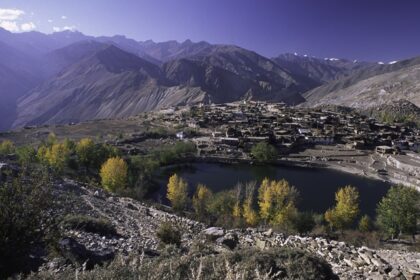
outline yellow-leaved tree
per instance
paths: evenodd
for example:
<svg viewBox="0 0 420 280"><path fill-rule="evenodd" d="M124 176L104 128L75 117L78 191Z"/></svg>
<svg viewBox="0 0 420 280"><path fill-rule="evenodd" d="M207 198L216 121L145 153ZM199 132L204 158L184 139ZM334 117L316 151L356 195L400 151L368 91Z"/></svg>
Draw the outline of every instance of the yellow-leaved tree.
<svg viewBox="0 0 420 280"><path fill-rule="evenodd" d="M121 189L125 187L127 179L128 169L127 163L123 159L119 157L112 157L107 160L102 166L100 170L100 174L102 185L105 189L109 191L114 192Z"/></svg>
<svg viewBox="0 0 420 280"><path fill-rule="evenodd" d="M75 149L79 162L81 163L87 168L91 165L94 160L95 154L95 150L96 146L93 140L89 138L82 138L77 144Z"/></svg>
<svg viewBox="0 0 420 280"><path fill-rule="evenodd" d="M359 213L359 193L356 188L349 185L339 189L335 194L336 206L333 208L326 211L325 215L325 219L329 224L332 230L333 229L343 230L350 227L356 218Z"/></svg>
<svg viewBox="0 0 420 280"><path fill-rule="evenodd" d="M7 155L13 153L15 150L15 146L13 142L9 140L4 140L4 141L0 143L0 155Z"/></svg>
<svg viewBox="0 0 420 280"><path fill-rule="evenodd" d="M171 203L173 209L177 211L181 211L185 209L187 205L188 199L188 186L184 179L183 179L176 174L173 174L169 179L169 181L167 187L167 197Z"/></svg>
<svg viewBox="0 0 420 280"><path fill-rule="evenodd" d="M42 146L38 148L37 156L41 163L49 166L57 172L62 172L68 163L70 156L70 151L67 146L62 143L56 143L49 146Z"/></svg>
<svg viewBox="0 0 420 280"><path fill-rule="evenodd" d="M258 214L256 210L254 208L255 196L256 182L254 181L252 182L248 182L245 186L245 198L243 204L243 217L245 220L245 222L251 226L255 226L258 224L259 220Z"/></svg>
<svg viewBox="0 0 420 280"><path fill-rule="evenodd" d="M208 214L208 206L213 195L211 191L205 185L201 184L199 184L193 197L192 202L193 208L198 218L202 219L203 218Z"/></svg>
<svg viewBox="0 0 420 280"><path fill-rule="evenodd" d="M288 224L297 213L296 202L299 194L296 188L292 186L285 180L276 181L265 178L262 182L259 189L258 196L259 201L258 202L260 209L260 216L268 223L272 225L279 225L284 226Z"/></svg>

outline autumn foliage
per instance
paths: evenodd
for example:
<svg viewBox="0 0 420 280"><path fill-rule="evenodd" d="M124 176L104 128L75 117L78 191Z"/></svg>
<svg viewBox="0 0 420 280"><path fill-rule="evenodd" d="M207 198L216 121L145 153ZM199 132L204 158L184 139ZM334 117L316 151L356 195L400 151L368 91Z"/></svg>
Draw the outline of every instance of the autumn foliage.
<svg viewBox="0 0 420 280"><path fill-rule="evenodd" d="M114 192L125 187L127 178L128 167L126 163L122 158L118 157L114 157L108 159L102 166L100 170L100 174L102 185L105 189L109 191Z"/></svg>

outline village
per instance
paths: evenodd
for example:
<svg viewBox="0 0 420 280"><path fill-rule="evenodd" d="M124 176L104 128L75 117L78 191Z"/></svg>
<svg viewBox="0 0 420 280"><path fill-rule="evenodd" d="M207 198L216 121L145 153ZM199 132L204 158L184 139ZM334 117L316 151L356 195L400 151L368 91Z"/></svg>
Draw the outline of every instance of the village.
<svg viewBox="0 0 420 280"><path fill-rule="evenodd" d="M402 183L416 187L420 186L420 132L417 128L407 126L401 123L389 124L380 123L375 119L344 108L309 108L289 107L282 103L272 103L248 101L234 103L205 105L167 109L159 112L163 122L168 127L174 127L178 128L177 138L194 142L197 148L197 157L207 160L226 161L254 161L251 152L252 147L261 142L268 142L278 150L278 163L311 166L329 167L360 175L397 183Z"/></svg>
<svg viewBox="0 0 420 280"><path fill-rule="evenodd" d="M261 142L268 142L276 147L280 154L284 155L316 145L345 145L348 149L367 150L373 150L381 154L399 154L405 151L418 151L420 147L420 134L419 130L399 124L388 125L378 122L374 119L352 112L344 112L328 110L301 108L291 108L282 103L271 103L248 101L244 102L214 105L206 105L194 106L188 109L183 108L179 110L170 109L161 111L164 116L164 122L170 126L175 124L181 127L187 127L191 130L181 130L176 136L181 139L190 138L196 143L201 155L218 155L248 158L250 149L255 144ZM198 136L192 137L187 133L192 130L199 130Z"/></svg>

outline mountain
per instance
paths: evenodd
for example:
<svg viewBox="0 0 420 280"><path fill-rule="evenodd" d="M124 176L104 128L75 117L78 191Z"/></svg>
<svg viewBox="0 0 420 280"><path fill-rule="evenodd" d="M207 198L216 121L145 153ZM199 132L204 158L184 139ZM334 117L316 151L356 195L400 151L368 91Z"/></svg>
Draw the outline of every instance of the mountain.
<svg viewBox="0 0 420 280"><path fill-rule="evenodd" d="M350 61L345 59L329 58L321 59L313 57L287 53L273 58L271 59L280 66L290 71L295 74L307 77L313 80L318 86L331 81L345 77L356 71L363 69L374 64L368 62Z"/></svg>
<svg viewBox="0 0 420 280"><path fill-rule="evenodd" d="M156 90L155 86L158 82L160 75L160 69L155 65L132 54L123 51L112 45L104 45L103 48L78 62L69 66L54 77L41 84L20 100L18 104L18 116L14 126L26 124L59 123L100 118L127 116L137 112L138 101L142 98L147 98Z"/></svg>
<svg viewBox="0 0 420 280"><path fill-rule="evenodd" d="M190 57L203 50L211 46L209 43L203 41L195 43L190 40L187 40L181 43L175 41L171 41L156 43L150 40L143 42L139 42L143 52L156 59L160 61L165 62L175 59Z"/></svg>
<svg viewBox="0 0 420 280"><path fill-rule="evenodd" d="M377 106L383 104L389 104L398 100L404 99L409 101L418 106L420 105L420 57L416 57L391 64L384 65L380 64L372 65L354 73L347 77L328 83L303 94L306 100L304 106L315 106L325 104L331 104L347 106L362 109Z"/></svg>
<svg viewBox="0 0 420 280"><path fill-rule="evenodd" d="M30 92L18 101L18 116L13 126L76 122L92 119L105 118L126 117L143 112L172 106L203 103L221 103L247 99L275 101L282 101L294 104L304 101L299 93L308 86L300 83L302 77L295 77L266 58L247 50L232 46L217 46L191 57L172 60L159 66L115 46L91 41L87 41L74 44L54 52L49 60L65 68Z"/></svg>
<svg viewBox="0 0 420 280"><path fill-rule="evenodd" d="M364 107L406 99L418 105L418 69L416 65L420 64L420 57L385 65L376 63L362 62L333 58L322 59L294 54L283 54L271 59L249 50L234 45L216 45L205 42L194 42L187 40L183 42L171 41L157 43L150 40L141 42L120 35L95 37L69 31L46 34L37 32L11 33L0 28L0 130L9 129L12 125L16 126L74 122L100 118L124 117L143 112L172 106L202 103L220 103L244 100L283 101L290 105L314 106L328 104Z"/></svg>

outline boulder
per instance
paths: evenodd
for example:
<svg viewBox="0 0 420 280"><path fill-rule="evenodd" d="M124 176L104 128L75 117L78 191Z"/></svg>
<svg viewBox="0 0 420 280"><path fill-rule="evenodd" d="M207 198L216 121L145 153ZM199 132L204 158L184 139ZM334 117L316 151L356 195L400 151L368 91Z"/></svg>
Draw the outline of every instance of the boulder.
<svg viewBox="0 0 420 280"><path fill-rule="evenodd" d="M237 234L233 233L229 233L224 236L217 239L216 242L217 244L225 246L232 250L238 245L238 238Z"/></svg>
<svg viewBox="0 0 420 280"><path fill-rule="evenodd" d="M75 265L84 265L86 262L86 268L89 269L93 268L96 264L102 264L113 259L115 255L113 251L109 249L105 249L100 251L92 251L88 250L85 246L79 243L73 238L64 238L59 241L59 246L62 256Z"/></svg>
<svg viewBox="0 0 420 280"><path fill-rule="evenodd" d="M214 241L215 240L223 236L224 236L224 232L223 228L217 227L211 227L202 231L203 234L209 239Z"/></svg>

